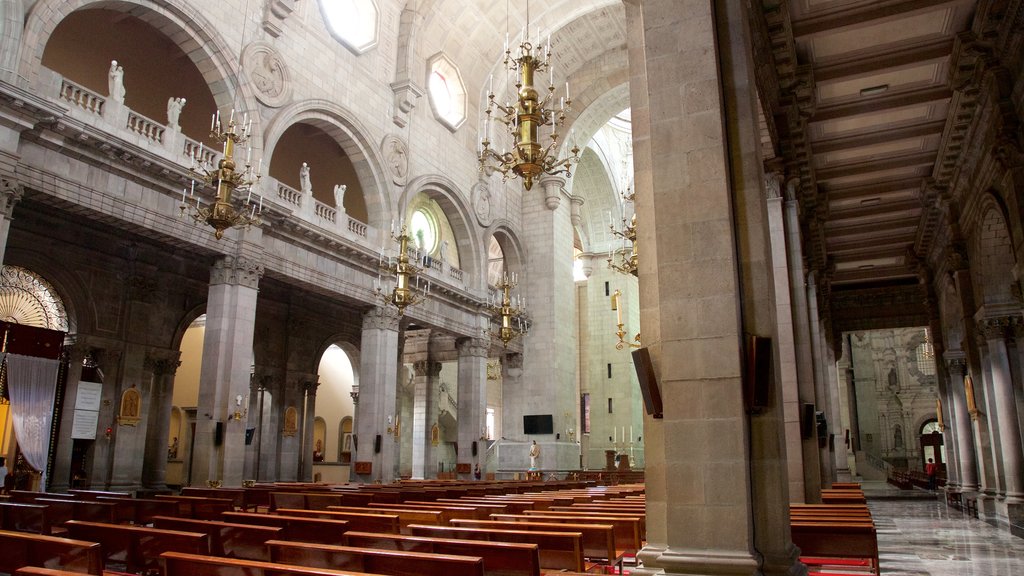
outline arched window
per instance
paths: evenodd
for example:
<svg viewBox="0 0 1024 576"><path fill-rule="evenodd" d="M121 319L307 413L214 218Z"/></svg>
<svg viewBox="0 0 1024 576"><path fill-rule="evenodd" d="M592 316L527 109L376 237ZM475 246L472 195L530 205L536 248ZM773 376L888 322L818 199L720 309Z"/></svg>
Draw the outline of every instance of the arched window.
<svg viewBox="0 0 1024 576"><path fill-rule="evenodd" d="M51 285L45 280L29 270L15 266L3 266L0 275L0 320L25 325L67 332L69 328L68 318L64 305Z"/></svg>
<svg viewBox="0 0 1024 576"><path fill-rule="evenodd" d="M417 246L427 254L433 254L438 245L438 229L436 220L432 214L424 209L418 209L413 212L410 218L410 230L413 240Z"/></svg>
<svg viewBox="0 0 1024 576"><path fill-rule="evenodd" d="M466 91L459 70L449 59L442 54L438 54L431 59L428 71L428 88L432 109L436 118L453 131L457 129L465 119L466 113Z"/></svg>
<svg viewBox="0 0 1024 576"><path fill-rule="evenodd" d="M375 44L377 39L378 8L373 0L320 0L321 11L328 28L332 35L357 54L363 53Z"/></svg>

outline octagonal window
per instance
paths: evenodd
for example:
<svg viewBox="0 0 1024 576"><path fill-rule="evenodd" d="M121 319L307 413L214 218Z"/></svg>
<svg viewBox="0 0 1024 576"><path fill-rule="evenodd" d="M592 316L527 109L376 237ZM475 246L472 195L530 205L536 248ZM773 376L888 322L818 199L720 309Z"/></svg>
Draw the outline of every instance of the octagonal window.
<svg viewBox="0 0 1024 576"><path fill-rule="evenodd" d="M377 39L378 8L373 0L319 0L324 19L331 34L350 49L360 55L375 44Z"/></svg>
<svg viewBox="0 0 1024 576"><path fill-rule="evenodd" d="M466 91L460 74L456 66L444 55L438 54L430 60L428 71L428 88L432 109L435 117L453 131L457 129L466 118Z"/></svg>

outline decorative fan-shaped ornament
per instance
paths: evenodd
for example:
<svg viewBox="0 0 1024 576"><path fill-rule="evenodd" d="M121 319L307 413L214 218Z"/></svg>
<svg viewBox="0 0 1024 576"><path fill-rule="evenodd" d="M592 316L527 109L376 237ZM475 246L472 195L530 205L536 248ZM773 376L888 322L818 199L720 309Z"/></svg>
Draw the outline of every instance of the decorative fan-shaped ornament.
<svg viewBox="0 0 1024 576"><path fill-rule="evenodd" d="M14 323L68 332L68 321L65 308L50 284L30 271L16 266L3 266L0 276L0 320Z"/></svg>

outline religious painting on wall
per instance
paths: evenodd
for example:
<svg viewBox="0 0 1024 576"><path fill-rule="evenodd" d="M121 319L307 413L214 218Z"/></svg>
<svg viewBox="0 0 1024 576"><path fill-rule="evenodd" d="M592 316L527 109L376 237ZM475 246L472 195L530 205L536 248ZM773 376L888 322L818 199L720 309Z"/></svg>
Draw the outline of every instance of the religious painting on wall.
<svg viewBox="0 0 1024 576"><path fill-rule="evenodd" d="M118 418L118 424L124 426L135 426L140 420L141 395L133 383L133 385L122 393Z"/></svg>
<svg viewBox="0 0 1024 576"><path fill-rule="evenodd" d="M284 419L284 423L282 432L283 436L288 437L295 436L298 430L297 423L297 411L294 406L290 406L285 410Z"/></svg>

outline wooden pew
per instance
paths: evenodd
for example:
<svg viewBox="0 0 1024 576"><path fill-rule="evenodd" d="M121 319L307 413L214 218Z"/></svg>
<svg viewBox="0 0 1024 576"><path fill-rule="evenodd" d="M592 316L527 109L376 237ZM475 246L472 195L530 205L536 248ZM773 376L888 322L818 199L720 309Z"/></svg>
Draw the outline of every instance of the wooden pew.
<svg viewBox="0 0 1024 576"><path fill-rule="evenodd" d="M120 492L93 490L73 489L69 489L67 494L72 495L77 499L95 500L102 496L103 497L128 498L132 498L132 494L128 493Z"/></svg>
<svg viewBox="0 0 1024 576"><path fill-rule="evenodd" d="M246 510L246 491L240 488L212 488L190 487L185 487L181 489L181 496L189 496L205 498L222 499L231 499L234 507L241 510Z"/></svg>
<svg viewBox="0 0 1024 576"><path fill-rule="evenodd" d="M405 527L411 524L448 525L451 518L450 513L440 510L417 509L411 508L398 508L380 509L351 507L329 506L328 511L352 512L372 514L378 513L389 514L393 514L399 516L400 530L403 533L408 533Z"/></svg>
<svg viewBox="0 0 1024 576"><path fill-rule="evenodd" d="M188 554L175 552L166 552L161 555L164 575L215 576L380 576L359 572L347 571L247 560Z"/></svg>
<svg viewBox="0 0 1024 576"><path fill-rule="evenodd" d="M286 540L330 544L344 544L344 535L348 528L348 521L305 517L241 512L224 512L223 521L234 523L277 527L282 528L281 538Z"/></svg>
<svg viewBox="0 0 1024 576"><path fill-rule="evenodd" d="M59 518L63 524L72 519L87 521L110 523L116 523L115 505L111 503L98 501L42 498L37 498L35 503L48 506L51 510L51 527L56 526Z"/></svg>
<svg viewBox="0 0 1024 576"><path fill-rule="evenodd" d="M112 562L124 565L125 571L133 573L159 569L159 557L162 552L173 551L200 554L210 554L209 536L203 533L178 531L126 525L110 524L71 520L66 525L70 536L75 539L100 543L103 553L104 561L108 568Z"/></svg>
<svg viewBox="0 0 1024 576"><path fill-rule="evenodd" d="M614 515L610 514L596 515L587 515L546 511L528 511L522 515L510 515L492 514L491 518L498 521L535 522L551 522L575 524L587 524L592 523L613 525L613 529L615 549L621 553L633 555L642 548L641 525L641 518L634 515Z"/></svg>
<svg viewBox="0 0 1024 576"><path fill-rule="evenodd" d="M483 509L477 509L472 507L440 504L412 503L407 501L399 504L372 502L368 505L370 509L380 509L384 511L402 509L417 509L437 511L443 512L444 523L453 518L472 519L487 519L489 513Z"/></svg>
<svg viewBox="0 0 1024 576"><path fill-rule="evenodd" d="M876 531L873 524L865 522L857 523L846 521L841 523L793 521L791 525L792 542L801 549L801 555L806 557L833 558L848 558L869 560L876 576L880 574Z"/></svg>
<svg viewBox="0 0 1024 576"><path fill-rule="evenodd" d="M180 507L178 503L172 500L160 499L144 499L140 498L130 499L99 497L99 501L109 502L120 505L133 510L133 524L146 525L152 524L154 516L178 516L180 513Z"/></svg>
<svg viewBox="0 0 1024 576"><path fill-rule="evenodd" d="M178 517L206 520L218 520L223 512L234 510L233 500L229 498L213 498L169 495L156 495L155 498L159 500L169 500L177 503L179 508Z"/></svg>
<svg viewBox="0 0 1024 576"><path fill-rule="evenodd" d="M582 536L583 554L587 559L612 566L621 566L625 552L616 549L614 533L614 528L611 524L585 523L571 523L545 520L541 521L530 521L527 516L527 520L519 521L506 521L492 520L488 521L468 520L453 520L451 525L479 528L487 528L497 530L534 530L550 532L555 531L580 532Z"/></svg>
<svg viewBox="0 0 1024 576"><path fill-rule="evenodd" d="M528 509L533 509L532 505L524 502L518 502L514 501L504 502L471 498L463 498L457 499L441 498L436 502L457 505L467 505L491 507L500 507L500 510L492 510L492 513L508 513L519 514Z"/></svg>
<svg viewBox="0 0 1024 576"><path fill-rule="evenodd" d="M265 541L281 537L282 528L231 523L208 520L197 520L169 517L156 517L153 525L158 528L208 534L210 538L210 551L212 555L233 558L268 561L269 557Z"/></svg>
<svg viewBox="0 0 1024 576"><path fill-rule="evenodd" d="M348 522L348 529L373 532L400 533L401 528L398 515L383 513L378 514L345 512L328 510L280 509L276 513L281 515L343 520Z"/></svg>
<svg viewBox="0 0 1024 576"><path fill-rule="evenodd" d="M478 556L483 559L485 576L539 576L540 570L539 550L537 544L524 544L403 535L357 532L350 532L345 535L346 545L355 547L466 556Z"/></svg>
<svg viewBox="0 0 1024 576"><path fill-rule="evenodd" d="M10 531L23 532L48 535L52 533L48 509L45 505L10 502L0 502L0 529Z"/></svg>
<svg viewBox="0 0 1024 576"><path fill-rule="evenodd" d="M9 574L24 566L33 566L100 575L103 569L103 559L100 545L96 543L36 534L27 534L18 532L0 531L0 571Z"/></svg>
<svg viewBox="0 0 1024 576"><path fill-rule="evenodd" d="M482 529L467 527L411 525L409 530L416 536L423 536L492 542L527 544L535 544L538 548L540 567L545 570L567 570L575 572L583 571L586 565L583 553L582 534L570 532L550 532L526 530L500 530Z"/></svg>
<svg viewBox="0 0 1024 576"><path fill-rule="evenodd" d="M484 562L480 556L465 556L360 548L345 546L279 541L267 541L272 561L278 563L368 571L395 576L484 576Z"/></svg>

